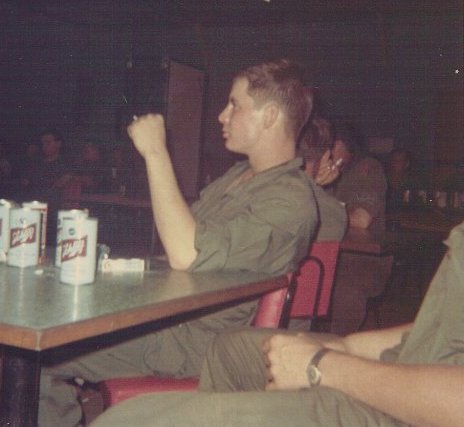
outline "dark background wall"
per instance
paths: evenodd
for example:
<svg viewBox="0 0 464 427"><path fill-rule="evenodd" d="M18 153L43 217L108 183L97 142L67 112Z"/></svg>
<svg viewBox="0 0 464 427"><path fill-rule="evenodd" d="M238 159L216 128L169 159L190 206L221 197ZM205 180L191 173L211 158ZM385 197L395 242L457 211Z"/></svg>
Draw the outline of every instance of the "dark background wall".
<svg viewBox="0 0 464 427"><path fill-rule="evenodd" d="M442 156L441 162L454 166L464 161L462 122L463 66L463 21L462 6L377 11L351 10L344 15L326 10L324 15L313 15L306 9L299 15L264 20L246 19L247 10L243 8L243 19L232 18L199 22L191 19L173 19L177 10L169 9L169 21L152 2L99 0L78 2L32 1L0 1L0 136L7 141L10 152L17 152L21 143L33 139L41 127L52 126L61 129L70 147L86 139L112 144L125 139L120 114L125 105L124 96L127 92L127 73L133 60L168 57L205 70L208 82L206 95L202 150L214 177L219 174L236 159L224 150L217 117L227 98L231 76L239 69L265 59L286 56L302 61L310 69L328 117L338 120L354 120L366 136L391 138L414 151L419 167L429 169L440 151L456 151L453 156ZM258 5L258 0L240 3Z"/></svg>

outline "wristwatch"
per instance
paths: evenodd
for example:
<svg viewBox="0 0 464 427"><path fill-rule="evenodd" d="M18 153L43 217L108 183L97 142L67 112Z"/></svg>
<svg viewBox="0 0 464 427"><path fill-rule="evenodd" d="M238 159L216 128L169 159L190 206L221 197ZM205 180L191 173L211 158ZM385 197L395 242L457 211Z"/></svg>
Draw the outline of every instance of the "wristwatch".
<svg viewBox="0 0 464 427"><path fill-rule="evenodd" d="M306 370L309 383L311 387L319 385L321 381L322 375L318 367L319 363L323 357L327 352L332 350L328 348L320 348L315 354L308 365Z"/></svg>

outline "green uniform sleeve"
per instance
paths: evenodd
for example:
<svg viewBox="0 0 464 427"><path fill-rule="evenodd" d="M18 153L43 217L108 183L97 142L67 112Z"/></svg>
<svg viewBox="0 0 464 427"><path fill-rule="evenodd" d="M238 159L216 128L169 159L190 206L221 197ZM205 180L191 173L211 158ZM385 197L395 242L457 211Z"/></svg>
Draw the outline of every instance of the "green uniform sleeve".
<svg viewBox="0 0 464 427"><path fill-rule="evenodd" d="M299 184L300 188L275 188L270 191L255 194L244 203L230 203L230 207L236 211L202 221L197 224L195 246L199 254L189 270L200 271L219 269L244 270L266 272L270 274L282 274L294 268L294 264L306 255L310 237L313 233L317 224L318 215L315 201L311 191Z"/></svg>

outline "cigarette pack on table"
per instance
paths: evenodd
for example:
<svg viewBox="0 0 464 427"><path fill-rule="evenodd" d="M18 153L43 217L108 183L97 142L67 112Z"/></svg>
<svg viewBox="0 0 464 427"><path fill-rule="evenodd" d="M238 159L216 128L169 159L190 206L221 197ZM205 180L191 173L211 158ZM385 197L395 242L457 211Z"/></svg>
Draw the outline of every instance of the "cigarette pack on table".
<svg viewBox="0 0 464 427"><path fill-rule="evenodd" d="M145 269L145 262L143 259L137 258L123 259L125 258L113 259L108 258L101 261L101 265L100 267L102 272L143 272Z"/></svg>

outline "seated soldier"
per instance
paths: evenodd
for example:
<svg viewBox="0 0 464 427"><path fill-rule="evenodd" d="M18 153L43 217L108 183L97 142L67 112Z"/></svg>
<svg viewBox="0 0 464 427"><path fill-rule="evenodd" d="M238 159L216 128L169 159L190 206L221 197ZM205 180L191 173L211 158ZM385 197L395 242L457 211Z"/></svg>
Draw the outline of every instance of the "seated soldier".
<svg viewBox="0 0 464 427"><path fill-rule="evenodd" d="M322 186L327 185L335 180L339 175L339 169L333 162L331 158L331 148L333 144L333 138L330 123L326 120L319 117L314 117L308 123L303 130L298 145L298 154L303 157L305 173L313 184L314 191L318 206L320 223L315 238L316 241L341 241L346 231L347 223L347 212L344 204L324 190Z"/></svg>
<svg viewBox="0 0 464 427"><path fill-rule="evenodd" d="M295 159L296 140L311 111L312 105L311 92L305 87L302 68L289 60L278 60L248 68L237 75L233 82L228 102L219 116L227 149L247 156L247 160L241 161L203 190L198 201L189 206L179 190L166 143L166 133L163 116L151 114L135 118L127 130L146 165L154 218L169 264L173 269L194 272L218 270L264 272L273 276L291 272L308 252L309 243L317 224L317 207L310 184L301 170L301 159ZM71 427L80 422L82 412L70 379L78 377L92 383L115 377L153 374L163 376L186 377L199 375L205 351L213 337L225 328L250 324L258 302L254 300L209 312L180 324L153 331L116 344L106 346L62 363L43 359L40 384L39 427Z"/></svg>
<svg viewBox="0 0 464 427"><path fill-rule="evenodd" d="M332 150L333 161L341 167L341 176L330 188L335 197L346 204L349 217L349 226L359 228L374 230L384 230L385 224L385 203L387 184L382 164L365 152L361 138L352 126L338 124L334 131L334 144Z"/></svg>
<svg viewBox="0 0 464 427"><path fill-rule="evenodd" d="M414 323L387 329L352 334L342 338L328 335L277 332L270 329L248 329L227 333L218 337L208 351L201 375L200 388L205 392L181 393L154 393L138 396L113 407L96 420L92 427L149 426L218 427L223 426L236 427L276 426L300 427L353 427L357 426L380 427L432 426L449 427L462 426L464 421L464 321L462 306L464 299L464 222L454 228L446 242L448 250L436 274Z"/></svg>

